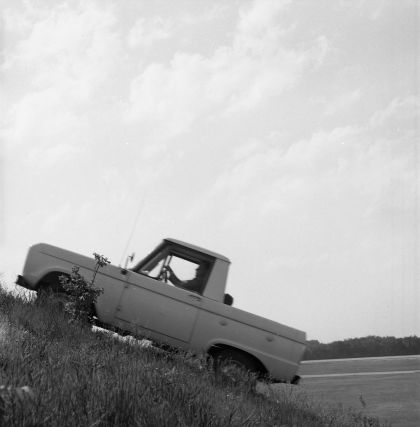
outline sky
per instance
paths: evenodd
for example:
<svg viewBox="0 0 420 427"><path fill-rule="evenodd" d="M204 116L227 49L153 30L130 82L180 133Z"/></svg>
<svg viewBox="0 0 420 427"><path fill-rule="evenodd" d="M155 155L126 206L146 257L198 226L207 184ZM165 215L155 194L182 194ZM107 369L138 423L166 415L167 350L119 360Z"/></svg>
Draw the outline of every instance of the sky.
<svg viewBox="0 0 420 427"><path fill-rule="evenodd" d="M167 236L183 240L225 255L231 260L227 291L235 297L235 306L307 332L308 338L325 342L369 335L398 336L420 335L419 248L419 2L406 0L302 1L265 0L113 1L3 0L0 68L1 78L0 195L0 272L9 288L22 269L28 247L42 241L88 255L98 251L118 266L133 251L139 261Z"/></svg>

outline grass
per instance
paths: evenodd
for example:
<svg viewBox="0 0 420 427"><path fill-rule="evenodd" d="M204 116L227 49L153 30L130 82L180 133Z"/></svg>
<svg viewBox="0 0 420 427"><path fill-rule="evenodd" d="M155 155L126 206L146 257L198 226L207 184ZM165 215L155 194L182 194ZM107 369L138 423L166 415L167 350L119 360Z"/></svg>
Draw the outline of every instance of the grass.
<svg viewBox="0 0 420 427"><path fill-rule="evenodd" d="M0 426L89 426L94 427L117 426L323 426L379 426L379 420L340 408L326 409L313 402L298 386L286 386L276 391L269 387L264 387L264 393L255 391L252 380L245 378L233 384L216 377L205 359L182 353L168 353L145 347L134 346L111 338L105 334L92 331L88 325L72 321L51 302L32 300L12 295L0 287Z"/></svg>

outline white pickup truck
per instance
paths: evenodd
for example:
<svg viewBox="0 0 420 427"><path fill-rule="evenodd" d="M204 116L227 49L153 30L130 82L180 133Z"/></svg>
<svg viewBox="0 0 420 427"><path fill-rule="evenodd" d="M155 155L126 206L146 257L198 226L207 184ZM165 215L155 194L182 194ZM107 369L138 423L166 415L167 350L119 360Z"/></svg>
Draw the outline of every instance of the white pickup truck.
<svg viewBox="0 0 420 427"><path fill-rule="evenodd" d="M227 360L274 382L298 383L297 371L306 347L306 333L233 307L233 298L225 290L230 261L224 256L184 242L167 238L156 249L130 269L109 265L99 270L94 283L104 290L95 304L95 314L101 325L139 335L169 346L197 352L205 352L219 360ZM17 284L31 290L39 291L47 288L60 291L59 275L70 275L73 266L80 266L79 272L88 280L92 279L95 267L95 259L53 246L42 243L30 247L24 266L23 274L18 276Z"/></svg>

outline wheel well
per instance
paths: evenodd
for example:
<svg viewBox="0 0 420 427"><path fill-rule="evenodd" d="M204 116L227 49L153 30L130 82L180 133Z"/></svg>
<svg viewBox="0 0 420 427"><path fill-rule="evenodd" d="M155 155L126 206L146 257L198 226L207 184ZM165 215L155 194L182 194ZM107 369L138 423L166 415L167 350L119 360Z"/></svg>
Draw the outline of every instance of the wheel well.
<svg viewBox="0 0 420 427"><path fill-rule="evenodd" d="M257 372L260 378L266 377L269 373L263 364L258 358L251 354L235 347L224 344L216 344L211 347L207 352L212 358L216 359L219 353L225 350L231 350L240 353L245 356L249 358L256 364L258 372Z"/></svg>
<svg viewBox="0 0 420 427"><path fill-rule="evenodd" d="M37 290L44 289L49 289L55 292L62 292L64 291L61 285L60 278L60 276L63 276L70 277L70 275L66 273L59 271L54 271L56 272L51 272L47 274L40 279L37 284Z"/></svg>
<svg viewBox="0 0 420 427"><path fill-rule="evenodd" d="M47 274L40 279L37 284L36 290L38 291L43 290L58 293L66 293L60 282L60 276L64 276L70 279L70 274L60 271L55 271ZM96 307L93 303L91 309L94 316L97 316Z"/></svg>

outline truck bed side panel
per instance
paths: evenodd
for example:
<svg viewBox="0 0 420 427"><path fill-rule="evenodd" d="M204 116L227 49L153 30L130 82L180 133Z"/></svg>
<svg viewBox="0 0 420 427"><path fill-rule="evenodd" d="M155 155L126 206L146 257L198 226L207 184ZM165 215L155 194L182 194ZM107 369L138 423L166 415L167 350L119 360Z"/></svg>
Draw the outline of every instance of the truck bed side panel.
<svg viewBox="0 0 420 427"><path fill-rule="evenodd" d="M222 344L237 348L253 355L262 363L274 379L279 380L290 381L296 374L305 349L306 342L304 333L288 327L231 307L218 303L206 300L203 304L197 322L192 341L195 345L206 351L213 345Z"/></svg>

